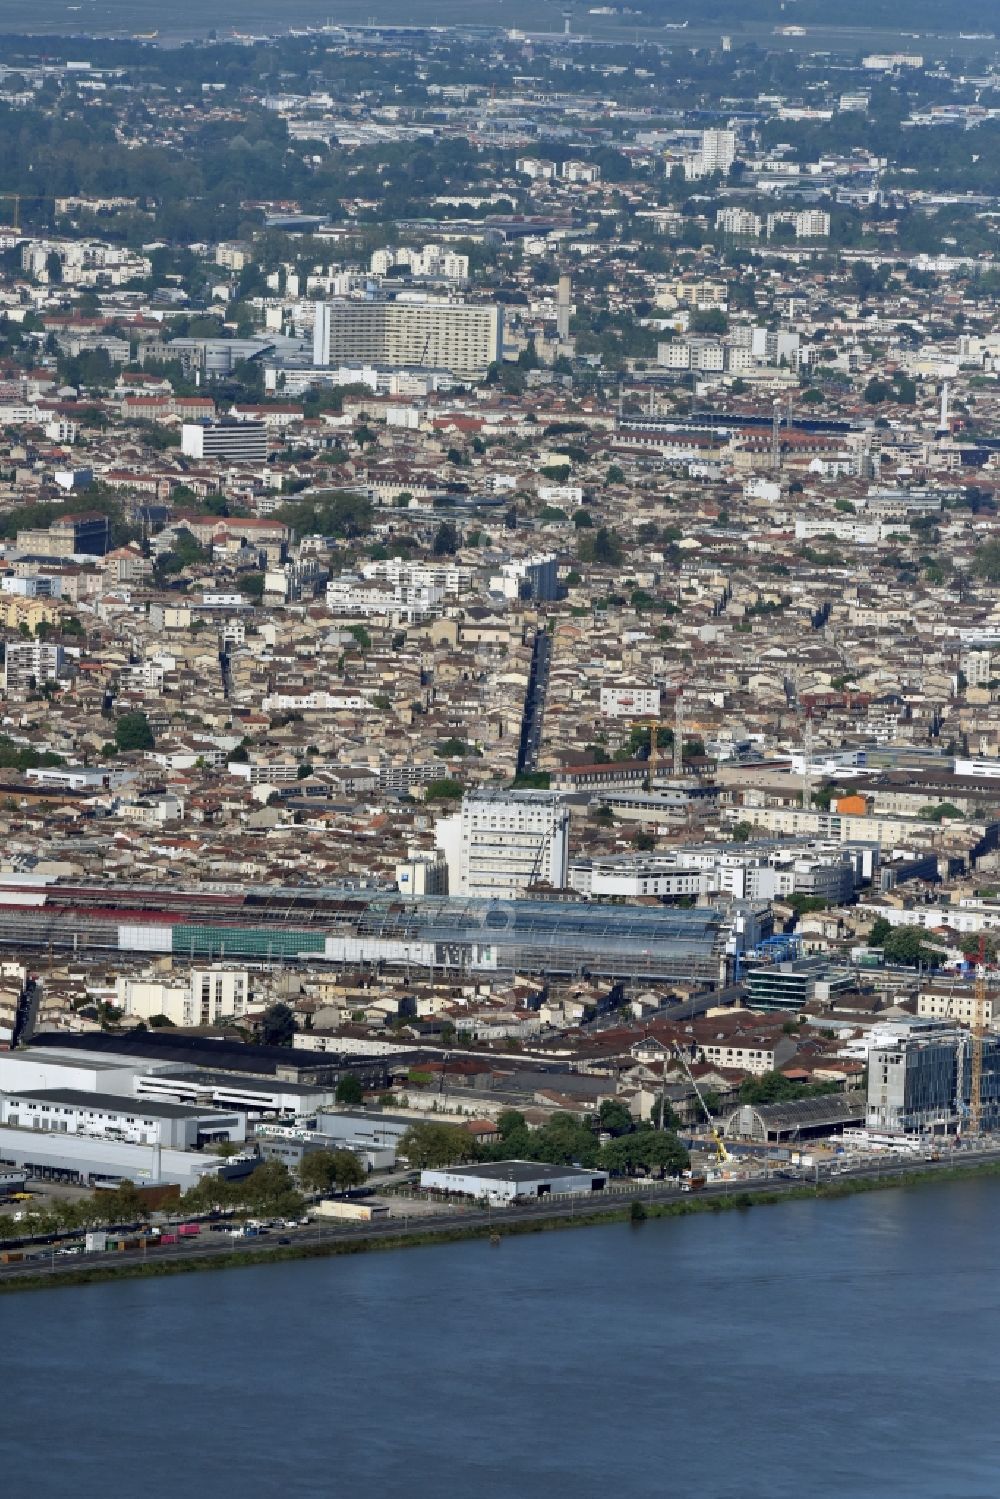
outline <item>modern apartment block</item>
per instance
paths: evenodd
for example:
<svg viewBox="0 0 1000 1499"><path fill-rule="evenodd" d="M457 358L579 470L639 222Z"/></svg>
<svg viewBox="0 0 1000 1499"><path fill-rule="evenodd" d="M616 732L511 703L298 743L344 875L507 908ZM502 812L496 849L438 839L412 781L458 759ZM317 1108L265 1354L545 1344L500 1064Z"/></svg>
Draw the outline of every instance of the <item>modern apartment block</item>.
<svg viewBox="0 0 1000 1499"><path fill-rule="evenodd" d="M185 423L182 428L182 454L201 460L216 460L240 463L264 463L268 454L268 432L264 421L242 421Z"/></svg>
<svg viewBox="0 0 1000 1499"><path fill-rule="evenodd" d="M32 689L44 683L64 679L72 674L73 668L62 646L35 641L17 641L7 642L4 666L4 685L7 690Z"/></svg>
<svg viewBox="0 0 1000 1499"><path fill-rule="evenodd" d="M461 378L478 379L502 356L502 315L499 306L438 299L419 301L334 301L318 307L314 329L314 365L338 364L444 369Z"/></svg>
<svg viewBox="0 0 1000 1499"><path fill-rule="evenodd" d="M437 821L436 844L443 851L448 864L450 893L500 899L512 899L541 881L558 888L566 887L569 813L557 794L541 791L483 790L466 793L460 812Z"/></svg>

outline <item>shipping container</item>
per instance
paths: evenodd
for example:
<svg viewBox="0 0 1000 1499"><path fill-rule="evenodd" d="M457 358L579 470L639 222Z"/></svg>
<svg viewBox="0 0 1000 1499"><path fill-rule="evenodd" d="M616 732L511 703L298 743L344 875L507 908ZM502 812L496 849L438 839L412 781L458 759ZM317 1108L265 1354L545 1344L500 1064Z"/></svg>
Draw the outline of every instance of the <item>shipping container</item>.
<svg viewBox="0 0 1000 1499"><path fill-rule="evenodd" d="M0 1262L7 1264L16 1263L24 1260L24 1252L19 1250L10 1250L0 1253Z"/></svg>
<svg viewBox="0 0 1000 1499"><path fill-rule="evenodd" d="M324 1200L315 1205L314 1211L316 1215L325 1218L336 1218L352 1221L370 1221L377 1217L389 1216L388 1205L366 1201Z"/></svg>
<svg viewBox="0 0 1000 1499"><path fill-rule="evenodd" d="M178 1237L177 1233L164 1231L159 1235L159 1242L162 1244L172 1244L178 1242Z"/></svg>
<svg viewBox="0 0 1000 1499"><path fill-rule="evenodd" d="M179 1226L177 1231L180 1236L196 1236L200 1234L200 1225L196 1223L187 1223Z"/></svg>

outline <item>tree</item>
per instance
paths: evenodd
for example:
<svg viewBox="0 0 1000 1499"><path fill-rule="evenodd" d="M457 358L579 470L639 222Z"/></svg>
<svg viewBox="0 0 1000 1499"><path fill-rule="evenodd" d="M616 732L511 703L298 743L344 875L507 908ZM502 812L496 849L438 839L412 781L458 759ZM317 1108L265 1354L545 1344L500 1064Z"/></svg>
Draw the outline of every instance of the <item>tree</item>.
<svg viewBox="0 0 1000 1499"><path fill-rule="evenodd" d="M278 1002L268 1008L262 1017L259 1030L261 1044L277 1046L291 1046L295 1030L294 1011L286 1004Z"/></svg>
<svg viewBox="0 0 1000 1499"><path fill-rule="evenodd" d="M288 1211L290 1215L301 1210L302 1202L295 1190L291 1175L287 1167L280 1161L264 1161L239 1185L243 1202L255 1209L274 1212Z"/></svg>
<svg viewBox="0 0 1000 1499"><path fill-rule="evenodd" d="M121 752L150 750L154 748L155 742L146 714L140 710L123 714L116 722L114 734L116 749Z"/></svg>
<svg viewBox="0 0 1000 1499"><path fill-rule="evenodd" d="M414 1123L400 1138L397 1147L398 1152L416 1169L432 1169L467 1161L475 1155L474 1143L470 1135L458 1126L433 1122Z"/></svg>
<svg viewBox="0 0 1000 1499"><path fill-rule="evenodd" d="M648 1170L658 1170L660 1177L668 1176L678 1176L690 1166L690 1155L675 1133L668 1131L644 1131L639 1134L638 1138L642 1155L642 1163Z"/></svg>
<svg viewBox="0 0 1000 1499"><path fill-rule="evenodd" d="M663 1110L663 1102L661 1098L657 1098L653 1104L650 1113L650 1122L654 1129L661 1129L661 1123L665 1124L665 1129L676 1132L680 1122L671 1104L667 1100L665 1121L662 1120Z"/></svg>
<svg viewBox="0 0 1000 1499"><path fill-rule="evenodd" d="M1000 540L991 540L980 546L972 564L972 570L979 577L990 583L1000 582Z"/></svg>
<svg viewBox="0 0 1000 1499"><path fill-rule="evenodd" d="M457 529L452 523L443 520L438 528L433 544L433 554L437 557L455 554L458 548L459 540Z"/></svg>
<svg viewBox="0 0 1000 1499"><path fill-rule="evenodd" d="M497 1126L501 1139L506 1140L515 1132L527 1129L525 1117L520 1111L512 1109L502 1110L497 1119Z"/></svg>
<svg viewBox="0 0 1000 1499"><path fill-rule="evenodd" d="M600 527L595 531L581 535L578 547L578 555L581 561L594 563L605 566L620 566L624 559L624 551L621 541L616 532L606 527Z"/></svg>
<svg viewBox="0 0 1000 1499"><path fill-rule="evenodd" d="M431 782L426 786L425 795L425 801L440 800L450 800L461 799L464 794L463 784L453 779L443 778Z"/></svg>
<svg viewBox="0 0 1000 1499"><path fill-rule="evenodd" d="M886 961L907 966L939 966L943 960L943 955L940 950L929 944L928 933L921 927L910 925L892 927L889 934L881 944Z"/></svg>
<svg viewBox="0 0 1000 1499"><path fill-rule="evenodd" d="M303 1157L298 1170L299 1182L306 1191L326 1192L336 1187L341 1191L365 1182L366 1174L363 1165L351 1151L321 1149L310 1152Z"/></svg>
<svg viewBox="0 0 1000 1499"><path fill-rule="evenodd" d="M345 1149L340 1149L332 1152L334 1167L334 1180L338 1190L345 1191L363 1184L367 1175L364 1165L352 1151Z"/></svg>
<svg viewBox="0 0 1000 1499"><path fill-rule="evenodd" d="M635 1122L629 1110L618 1099L606 1099L601 1103L598 1113L598 1127L603 1132L607 1132L614 1136L629 1134L635 1130Z"/></svg>
<svg viewBox="0 0 1000 1499"><path fill-rule="evenodd" d="M868 936L868 945L875 947L882 946L885 941L891 934L893 926L883 917L879 916L873 923Z"/></svg>
<svg viewBox="0 0 1000 1499"><path fill-rule="evenodd" d="M335 1098L337 1103L345 1106L354 1107L362 1105L364 1100L364 1094L362 1085L359 1079L353 1074L347 1074L339 1080L336 1087Z"/></svg>
<svg viewBox="0 0 1000 1499"><path fill-rule="evenodd" d="M804 1099L840 1091L839 1083L817 1084L813 1085L796 1083L779 1072L774 1071L745 1078L739 1089L740 1102L760 1105Z"/></svg>
<svg viewBox="0 0 1000 1499"><path fill-rule="evenodd" d="M733 826L732 835L733 841L737 843L744 843L748 841L752 832L752 824L746 821L740 821Z"/></svg>

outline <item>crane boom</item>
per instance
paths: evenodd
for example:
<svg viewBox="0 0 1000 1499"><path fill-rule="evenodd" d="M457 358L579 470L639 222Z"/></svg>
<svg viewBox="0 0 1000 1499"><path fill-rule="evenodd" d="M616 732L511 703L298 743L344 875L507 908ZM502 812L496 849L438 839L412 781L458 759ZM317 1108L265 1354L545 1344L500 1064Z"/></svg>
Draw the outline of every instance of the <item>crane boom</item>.
<svg viewBox="0 0 1000 1499"><path fill-rule="evenodd" d="M675 1043L673 1050L675 1055L680 1062L689 1081L694 1090L703 1114L704 1113L715 1148L718 1163L722 1164L730 1160L730 1155L725 1146L691 1071L686 1057L681 1047Z"/></svg>

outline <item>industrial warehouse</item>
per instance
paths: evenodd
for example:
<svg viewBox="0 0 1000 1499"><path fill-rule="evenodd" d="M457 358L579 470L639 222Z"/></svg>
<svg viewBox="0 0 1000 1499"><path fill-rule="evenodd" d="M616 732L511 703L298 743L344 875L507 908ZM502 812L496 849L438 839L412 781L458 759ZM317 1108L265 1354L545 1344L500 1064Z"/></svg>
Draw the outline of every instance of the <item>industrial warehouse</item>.
<svg viewBox="0 0 1000 1499"><path fill-rule="evenodd" d="M714 985L726 982L730 955L766 934L764 909L747 902L687 909L658 906L615 907L578 901L528 899L500 902L481 898L432 896L403 900L393 891L274 889L214 894L157 887L64 884L15 877L0 880L0 947L32 948L76 954L169 954L179 958L239 958L286 964L302 960L459 973L519 971L551 975L593 974Z"/></svg>

